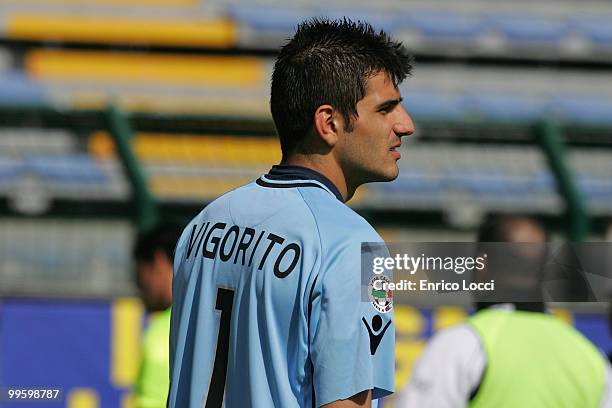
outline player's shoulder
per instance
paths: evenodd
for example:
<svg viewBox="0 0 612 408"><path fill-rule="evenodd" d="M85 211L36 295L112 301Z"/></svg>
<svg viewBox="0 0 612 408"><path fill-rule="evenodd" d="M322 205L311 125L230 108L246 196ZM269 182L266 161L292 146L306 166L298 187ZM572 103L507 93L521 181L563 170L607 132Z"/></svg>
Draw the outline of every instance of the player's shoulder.
<svg viewBox="0 0 612 408"><path fill-rule="evenodd" d="M217 211L226 209L230 202L241 201L244 199L246 202L252 192L256 187L255 181L251 181L226 192L211 202L206 206L205 210L213 211ZM253 200L249 200L249 205L253 205Z"/></svg>
<svg viewBox="0 0 612 408"><path fill-rule="evenodd" d="M327 192L308 189L303 189L302 194L305 203L311 212L316 223L321 233L330 236L336 236L339 238L351 241L366 242L381 242L382 240L380 236L370 224L360 215L344 203L335 198L330 196Z"/></svg>
<svg viewBox="0 0 612 408"><path fill-rule="evenodd" d="M180 239L179 240L179 245L192 232L194 226L201 225L207 221L221 218L225 218L224 215L228 213L229 206L232 201L237 201L234 199L245 193L243 191L255 183L251 182L240 186L225 193L208 203L191 219L184 229Z"/></svg>
<svg viewBox="0 0 612 408"><path fill-rule="evenodd" d="M306 238L315 237L318 233L315 217L297 188L269 188L260 186L256 180L228 192L209 203L191 222L200 225L206 222L225 222L244 227L268 229L282 234Z"/></svg>
<svg viewBox="0 0 612 408"><path fill-rule="evenodd" d="M245 198L245 201L253 202L253 200L246 200L246 198L255 185L254 181L241 185L233 189L228 191L206 204L192 220L193 221L200 220L206 217L209 217L227 211L231 202L242 201L242 198Z"/></svg>
<svg viewBox="0 0 612 408"><path fill-rule="evenodd" d="M445 366L465 369L478 368L484 367L486 356L485 350L480 337L476 331L467 323L460 323L441 330L435 333L428 342L424 351L415 368L417 372L422 373L425 371L434 373L437 372Z"/></svg>
<svg viewBox="0 0 612 408"><path fill-rule="evenodd" d="M445 351L456 350L457 346L462 350L482 347L480 346L481 341L479 336L472 326L467 323L460 323L441 330L435 333L430 340L430 344L438 350Z"/></svg>

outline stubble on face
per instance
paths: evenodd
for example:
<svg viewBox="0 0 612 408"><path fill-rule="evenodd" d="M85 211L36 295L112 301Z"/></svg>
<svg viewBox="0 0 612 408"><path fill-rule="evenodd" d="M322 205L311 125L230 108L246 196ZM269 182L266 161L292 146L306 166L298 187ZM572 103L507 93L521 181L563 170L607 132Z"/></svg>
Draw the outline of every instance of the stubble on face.
<svg viewBox="0 0 612 408"><path fill-rule="evenodd" d="M362 184L371 182L391 181L398 177L399 171L397 164L400 155L396 150L400 142L400 136L396 132L398 122L406 122L401 126L412 127L408 116L401 105L401 95L387 74L380 72L369 78L366 88L366 95L357 104L357 116L353 120L353 128L351 132L344 132L339 158L345 171L345 176L349 185L356 187Z"/></svg>

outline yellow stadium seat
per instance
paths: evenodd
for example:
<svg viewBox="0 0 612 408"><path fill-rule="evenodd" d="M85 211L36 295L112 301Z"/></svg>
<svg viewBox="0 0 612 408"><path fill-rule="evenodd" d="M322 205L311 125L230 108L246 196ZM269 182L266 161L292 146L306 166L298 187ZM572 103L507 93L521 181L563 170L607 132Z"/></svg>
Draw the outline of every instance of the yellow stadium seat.
<svg viewBox="0 0 612 408"><path fill-rule="evenodd" d="M141 6L145 7L158 6L170 6L174 7L179 6L185 7L190 6L197 6L200 2L200 0L20 0L19 5L38 5L42 4L65 5L107 5L124 6L128 5L133 6Z"/></svg>
<svg viewBox="0 0 612 408"><path fill-rule="evenodd" d="M139 159L145 162L174 163L189 166L195 165L237 167L248 167L262 165L270 165L279 162L281 157L278 142L275 137L250 137L203 135L180 135L145 133L137 133L134 140L134 150ZM106 132L100 131L92 134L89 140L89 150L92 156L101 159L107 159L115 156L114 143Z"/></svg>
<svg viewBox="0 0 612 408"><path fill-rule="evenodd" d="M27 54L24 62L27 72L36 79L47 81L76 82L89 81L113 84L128 84L185 85L214 86L228 88L258 87L263 81L264 75L263 61L259 58L247 57L163 55L141 53L108 53L93 51L80 51L46 50L38 49Z"/></svg>
<svg viewBox="0 0 612 408"><path fill-rule="evenodd" d="M149 179L149 185L154 195L164 199L193 199L210 200L214 199L230 190L247 183L252 180L245 178L233 178L205 177L196 178L169 176L156 176Z"/></svg>
<svg viewBox="0 0 612 408"><path fill-rule="evenodd" d="M7 14L5 34L11 39L48 41L49 40L66 41L82 43L125 44L165 46L191 46L229 48L237 43L237 29L235 23L228 20L196 19L192 20L130 18L111 16L106 17L68 14L32 13L20 12L16 12Z"/></svg>

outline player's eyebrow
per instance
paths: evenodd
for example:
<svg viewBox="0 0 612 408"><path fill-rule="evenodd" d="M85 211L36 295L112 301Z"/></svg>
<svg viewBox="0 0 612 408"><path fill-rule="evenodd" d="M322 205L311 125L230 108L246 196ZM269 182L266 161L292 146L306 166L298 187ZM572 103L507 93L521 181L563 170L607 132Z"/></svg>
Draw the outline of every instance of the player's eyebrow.
<svg viewBox="0 0 612 408"><path fill-rule="evenodd" d="M376 111L386 110L390 110L396 106L403 101L403 98L400 97L400 98L388 100L385 101L376 106Z"/></svg>

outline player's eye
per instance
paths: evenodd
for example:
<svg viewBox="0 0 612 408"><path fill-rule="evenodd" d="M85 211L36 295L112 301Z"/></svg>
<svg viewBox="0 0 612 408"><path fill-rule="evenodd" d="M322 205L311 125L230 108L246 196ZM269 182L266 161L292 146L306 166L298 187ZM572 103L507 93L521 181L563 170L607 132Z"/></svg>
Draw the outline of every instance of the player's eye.
<svg viewBox="0 0 612 408"><path fill-rule="evenodd" d="M399 101L392 101L390 102L385 104L378 109L377 112L384 114L388 114L388 113L392 112L399 103L402 100L397 100Z"/></svg>

